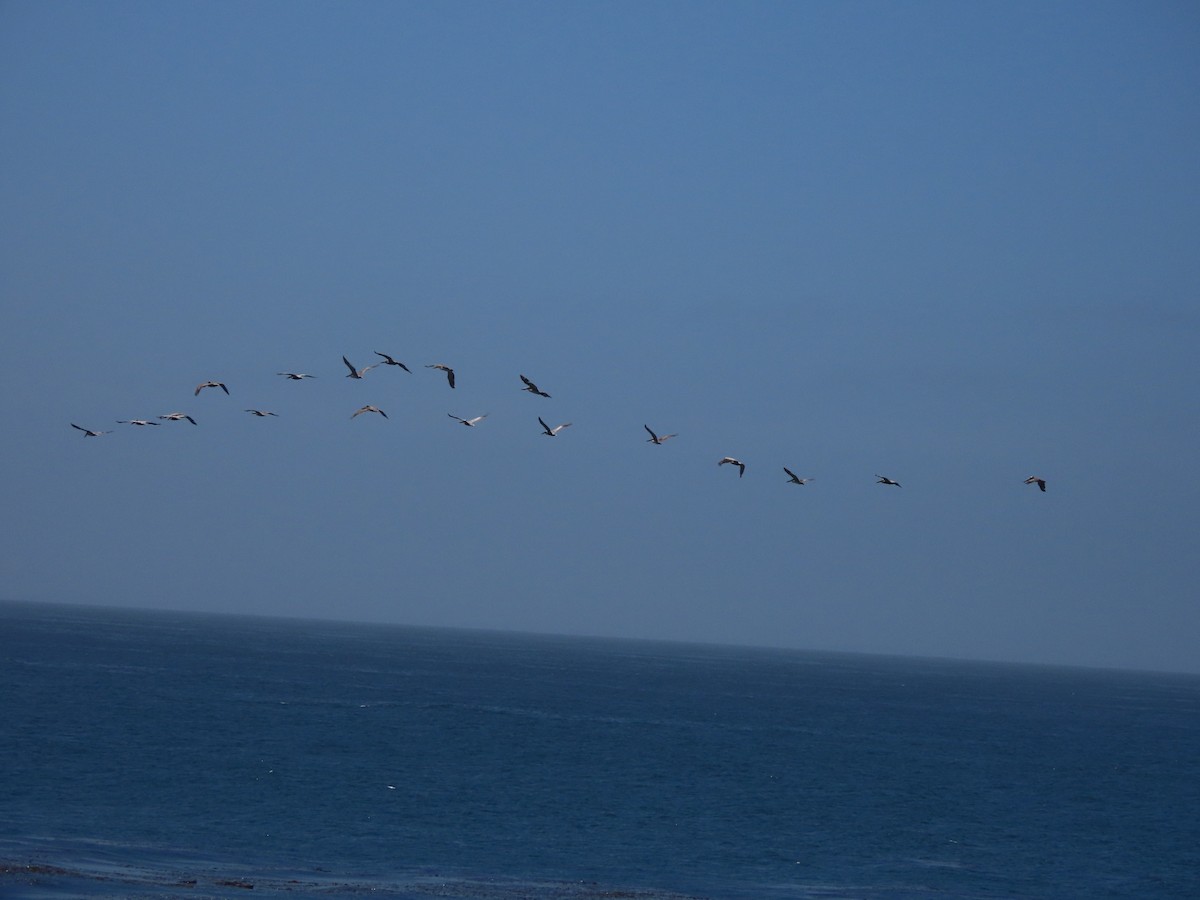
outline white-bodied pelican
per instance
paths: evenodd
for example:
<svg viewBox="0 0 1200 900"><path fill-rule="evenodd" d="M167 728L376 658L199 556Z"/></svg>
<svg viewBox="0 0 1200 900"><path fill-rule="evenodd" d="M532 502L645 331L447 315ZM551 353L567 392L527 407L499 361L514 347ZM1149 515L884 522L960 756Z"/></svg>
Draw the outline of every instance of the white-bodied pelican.
<svg viewBox="0 0 1200 900"><path fill-rule="evenodd" d="M537 418L542 427L544 435L554 437L563 429L573 424L569 422L560 424L551 429L544 420L540 417Z"/></svg>
<svg viewBox="0 0 1200 900"><path fill-rule="evenodd" d="M665 441L677 436L677 433L668 434L660 436L650 429L648 425L644 425L644 429L652 436L646 441L660 446Z"/></svg>

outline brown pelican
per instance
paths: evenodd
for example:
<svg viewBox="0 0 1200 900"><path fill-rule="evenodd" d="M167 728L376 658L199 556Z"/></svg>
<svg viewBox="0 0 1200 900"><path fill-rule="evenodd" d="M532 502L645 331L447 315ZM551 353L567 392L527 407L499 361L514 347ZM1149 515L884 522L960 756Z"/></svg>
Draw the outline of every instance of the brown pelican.
<svg viewBox="0 0 1200 900"><path fill-rule="evenodd" d="M259 410L257 409L247 409L243 410L258 417L277 416L277 414L273 412Z"/></svg>
<svg viewBox="0 0 1200 900"><path fill-rule="evenodd" d="M727 464L736 465L739 469L739 479L744 475L745 464L735 458L727 456L718 461L718 466Z"/></svg>
<svg viewBox="0 0 1200 900"><path fill-rule="evenodd" d="M813 479L810 477L801 478L795 475L796 474L786 467L782 468L789 477L789 483L794 483L802 486Z"/></svg>
<svg viewBox="0 0 1200 900"><path fill-rule="evenodd" d="M645 430L652 436L646 441L658 445L678 435L676 433L659 436L646 425L644 425Z"/></svg>
<svg viewBox="0 0 1200 900"><path fill-rule="evenodd" d="M345 377L356 379L360 379L371 369L377 367L378 364L369 365L361 369L356 369L343 354L343 361L349 370L349 374Z"/></svg>
<svg viewBox="0 0 1200 900"><path fill-rule="evenodd" d="M487 418L487 414L482 415L469 419L465 419L455 416L452 414L448 414L449 417L459 422L468 427L472 427L485 418Z"/></svg>
<svg viewBox="0 0 1200 900"><path fill-rule="evenodd" d="M117 420L119 424L129 424L137 426L145 426L152 425L157 426L159 423L153 421L142 419L136 419L134 420Z"/></svg>
<svg viewBox="0 0 1200 900"><path fill-rule="evenodd" d="M375 350L375 354L381 356L384 360L383 364L393 366L398 366L411 374L411 370L403 363L396 360L389 355Z"/></svg>
<svg viewBox="0 0 1200 900"><path fill-rule="evenodd" d="M314 378L314 375L303 373L279 372L278 374L290 380L301 380L307 378Z"/></svg>
<svg viewBox="0 0 1200 900"><path fill-rule="evenodd" d="M551 395L539 389L532 381L522 374L519 377L526 386L522 390L542 397L549 398Z"/></svg>
<svg viewBox="0 0 1200 900"><path fill-rule="evenodd" d="M1022 482L1027 485L1036 483L1042 492L1046 492L1046 483L1045 479L1035 476L1030 476Z"/></svg>
<svg viewBox="0 0 1200 900"><path fill-rule="evenodd" d="M385 412L379 408L373 405L365 405L354 412L350 418L353 418L360 414L373 412L379 414L385 418L388 418Z"/></svg>
<svg viewBox="0 0 1200 900"><path fill-rule="evenodd" d="M563 429L573 424L569 422L560 424L553 428L550 428L544 420L540 417L537 418L543 429L543 433L547 436L554 437Z"/></svg>
<svg viewBox="0 0 1200 900"><path fill-rule="evenodd" d="M70 423L73 428L84 432L85 437L101 436L105 434L111 433L111 431L96 431L81 427L73 423Z"/></svg>
<svg viewBox="0 0 1200 900"><path fill-rule="evenodd" d="M898 482L890 478L876 474L877 482L879 484L896 486L901 487L902 485Z"/></svg>
<svg viewBox="0 0 1200 900"><path fill-rule="evenodd" d="M424 367L445 371L450 388L455 388L455 374L453 369L442 364L429 364Z"/></svg>
<svg viewBox="0 0 1200 900"><path fill-rule="evenodd" d="M194 395L198 395L202 389L220 387L228 396L229 392L228 389L224 383L213 381L207 381L200 384L195 388Z"/></svg>
<svg viewBox="0 0 1200 900"><path fill-rule="evenodd" d="M197 422L189 415L179 412L174 412L170 414L157 416L160 419L171 421L179 421L185 419L195 426Z"/></svg>

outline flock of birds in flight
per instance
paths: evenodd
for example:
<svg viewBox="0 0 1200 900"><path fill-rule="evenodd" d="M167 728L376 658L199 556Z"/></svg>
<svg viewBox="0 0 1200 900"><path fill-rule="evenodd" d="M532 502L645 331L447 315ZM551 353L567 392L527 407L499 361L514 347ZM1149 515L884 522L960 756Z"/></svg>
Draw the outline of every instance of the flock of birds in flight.
<svg viewBox="0 0 1200 900"><path fill-rule="evenodd" d="M367 372L379 366L397 366L412 375L408 366L385 353L374 351L381 361L358 369L343 355L342 360L349 372L345 377L357 380L363 379ZM539 415L538 420L544 436L556 437L562 430L571 426L571 421L551 427ZM519 374L524 386L521 390L548 399L550 395L523 374ZM673 433L660 435L644 424L644 429L651 436L645 441L658 446L679 435ZM717 462L718 467L728 465L736 467L740 478L744 476L746 464L733 456L724 456ZM204 389L219 388L228 396L230 389L222 382L210 380L198 384L193 391L197 397ZM429 364L424 367L444 372L451 390L456 387L454 369L443 364ZM156 417L166 421L187 421L194 425L198 424L193 417L182 412L173 412ZM802 486L815 479L798 476L785 465L782 469L788 477L786 483ZM387 419L387 413L375 405L365 405L352 412L351 419L365 413L375 413ZM449 417L467 427L474 427L487 417L487 413L467 419L448 413ZM83 432L85 437L98 437L112 432L108 430L93 430L70 422L71 427ZM129 419L116 422L140 427L160 425L151 419ZM294 381L318 377L308 373L279 372L275 374ZM1037 485L1041 492L1046 492L1046 479L1032 475L1024 480L1025 485ZM887 476L876 474L877 484L902 487L899 481ZM243 410L257 417L278 416L274 412L251 408Z"/></svg>

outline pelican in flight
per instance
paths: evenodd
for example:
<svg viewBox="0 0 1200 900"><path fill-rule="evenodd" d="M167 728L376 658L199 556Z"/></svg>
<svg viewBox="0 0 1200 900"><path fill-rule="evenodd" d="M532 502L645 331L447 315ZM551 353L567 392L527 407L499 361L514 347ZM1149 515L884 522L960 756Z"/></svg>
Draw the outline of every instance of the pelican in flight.
<svg viewBox="0 0 1200 900"><path fill-rule="evenodd" d="M746 465L739 460L729 456L727 456L718 461L718 466L729 464L737 466L739 469L739 479L744 475L745 466Z"/></svg>
<svg viewBox="0 0 1200 900"><path fill-rule="evenodd" d="M160 423L149 420L143 419L137 419L133 420L117 420L119 424L128 424L141 427L151 425L156 426Z"/></svg>
<svg viewBox="0 0 1200 900"><path fill-rule="evenodd" d="M1042 493L1046 491L1046 480L1037 476L1030 476L1022 482L1027 485L1036 483Z"/></svg>
<svg viewBox="0 0 1200 900"><path fill-rule="evenodd" d="M429 364L424 367L445 371L450 388L455 388L455 373L453 369L443 364Z"/></svg>
<svg viewBox="0 0 1200 900"><path fill-rule="evenodd" d="M213 381L207 381L200 384L194 389L194 395L198 396L201 390L207 388L213 388L220 387L228 396L229 392L228 389L224 383Z"/></svg>
<svg viewBox="0 0 1200 900"><path fill-rule="evenodd" d="M551 429L541 417L537 418L543 429L543 433L547 436L555 437L562 429L570 426L573 423L562 423Z"/></svg>
<svg viewBox="0 0 1200 900"><path fill-rule="evenodd" d="M788 483L803 485L812 480L811 476L802 478L795 475L796 474L786 467L782 468L789 477Z"/></svg>
<svg viewBox="0 0 1200 900"><path fill-rule="evenodd" d="M195 425L198 423L189 415L179 412L174 412L170 414L157 416L160 419L174 421L186 420Z"/></svg>
<svg viewBox="0 0 1200 900"><path fill-rule="evenodd" d="M375 354L382 357L385 365L394 366L398 366L411 374L411 370L403 363L396 360L389 355L375 350Z"/></svg>
<svg viewBox="0 0 1200 900"><path fill-rule="evenodd" d="M539 389L532 381L522 374L519 377L526 386L522 390L542 397L549 398L551 395Z"/></svg>
<svg viewBox="0 0 1200 900"><path fill-rule="evenodd" d="M885 476L876 474L877 482L875 483L900 487L902 486L899 482Z"/></svg>
<svg viewBox="0 0 1200 900"><path fill-rule="evenodd" d="M676 433L659 436L646 425L644 425L645 430L652 436L646 441L660 446L665 441L678 435Z"/></svg>
<svg viewBox="0 0 1200 900"><path fill-rule="evenodd" d="M243 410L255 416L259 417L274 416L279 415L273 412L272 412L255 409L247 409Z"/></svg>
<svg viewBox="0 0 1200 900"><path fill-rule="evenodd" d="M313 378L317 376L305 373L279 372L278 374L290 380L301 380L307 378Z"/></svg>
<svg viewBox="0 0 1200 900"><path fill-rule="evenodd" d="M349 374L345 377L356 379L361 379L370 369L375 368L378 364L369 365L361 369L357 369L351 364L347 358L343 355L343 361L349 370Z"/></svg>
<svg viewBox="0 0 1200 900"><path fill-rule="evenodd" d="M470 419L464 419L452 414L448 414L449 417L461 423L466 426L471 427L475 426L477 423L486 418L488 414L481 415Z"/></svg>
<svg viewBox="0 0 1200 900"><path fill-rule="evenodd" d="M105 434L111 433L111 431L96 431L81 427L74 423L70 423L73 428L84 432L84 436L87 437L101 436Z"/></svg>
<svg viewBox="0 0 1200 900"><path fill-rule="evenodd" d="M377 413L387 419L387 414L381 409L373 405L365 405L354 412L350 418L353 418L363 413Z"/></svg>

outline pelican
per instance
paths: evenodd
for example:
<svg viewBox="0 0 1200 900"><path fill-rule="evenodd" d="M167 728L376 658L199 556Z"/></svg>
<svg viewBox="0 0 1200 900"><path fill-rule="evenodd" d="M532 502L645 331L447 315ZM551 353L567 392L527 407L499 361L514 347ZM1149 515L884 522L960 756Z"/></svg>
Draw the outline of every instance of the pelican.
<svg viewBox="0 0 1200 900"><path fill-rule="evenodd" d="M275 416L279 415L273 412L265 411L254 409L247 409L243 411L245 411L252 414L258 417Z"/></svg>
<svg viewBox="0 0 1200 900"><path fill-rule="evenodd" d="M443 364L429 364L424 367L445 371L450 388L455 388L455 374L453 369Z"/></svg>
<svg viewBox="0 0 1200 900"><path fill-rule="evenodd" d="M522 390L542 397L549 398L551 395L539 389L532 381L522 374L519 377L526 386Z"/></svg>
<svg viewBox="0 0 1200 900"><path fill-rule="evenodd" d="M351 417L351 419L362 413L377 413L387 419L387 415L383 410L373 405L365 405L354 412Z"/></svg>
<svg viewBox="0 0 1200 900"><path fill-rule="evenodd" d="M375 350L375 354L381 356L384 360L383 364L391 366L398 366L411 374L411 370L403 363L396 360L389 355Z"/></svg>
<svg viewBox="0 0 1200 900"><path fill-rule="evenodd" d="M152 425L156 426L160 423L144 419L137 419L133 420L117 420L119 424L128 424L136 426L145 426Z"/></svg>
<svg viewBox="0 0 1200 900"><path fill-rule="evenodd" d="M899 482L887 477L876 474L877 482L879 484L896 486L900 487L902 486Z"/></svg>
<svg viewBox="0 0 1200 900"><path fill-rule="evenodd" d="M345 377L356 379L361 379L370 369L375 368L378 364L369 365L361 369L357 369L351 364L347 358L343 355L343 361L349 370L349 374Z"/></svg>
<svg viewBox="0 0 1200 900"><path fill-rule="evenodd" d="M179 412L174 412L170 414L157 416L160 419L174 421L186 420L195 425L198 423L189 415Z"/></svg>
<svg viewBox="0 0 1200 900"><path fill-rule="evenodd" d="M1036 483L1042 493L1046 491L1046 480L1040 477L1031 475L1022 483L1027 484L1032 484Z"/></svg>
<svg viewBox="0 0 1200 900"><path fill-rule="evenodd" d="M472 427L485 418L487 418L487 414L482 415L469 419L465 419L455 416L452 414L448 414L449 417L459 422L468 427Z"/></svg>
<svg viewBox="0 0 1200 900"><path fill-rule="evenodd" d="M101 436L105 434L111 433L111 431L96 431L81 427L74 423L70 423L73 428L84 432L84 436L87 437Z"/></svg>
<svg viewBox="0 0 1200 900"><path fill-rule="evenodd" d="M317 376L305 373L279 372L278 374L290 380L301 380L307 378L313 378Z"/></svg>
<svg viewBox="0 0 1200 900"><path fill-rule="evenodd" d="M796 474L786 467L782 468L789 477L788 483L803 485L812 480L812 477L807 477L801 478L795 475Z"/></svg>
<svg viewBox="0 0 1200 900"><path fill-rule="evenodd" d="M202 389L220 387L228 396L229 392L228 389L224 383L213 381L207 381L200 384L195 388L194 395L198 395Z"/></svg>
<svg viewBox="0 0 1200 900"><path fill-rule="evenodd" d="M739 469L739 479L744 475L745 466L746 465L739 460L729 456L727 456L718 461L718 466L727 464L736 465Z"/></svg>
<svg viewBox="0 0 1200 900"><path fill-rule="evenodd" d="M648 425L644 425L645 430L652 436L646 441L660 446L665 441L678 435L674 433L660 436L650 429Z"/></svg>
<svg viewBox="0 0 1200 900"><path fill-rule="evenodd" d="M560 424L553 428L550 428L544 420L540 417L537 418L543 429L543 433L547 436L554 437L563 429L573 424L569 422Z"/></svg>

